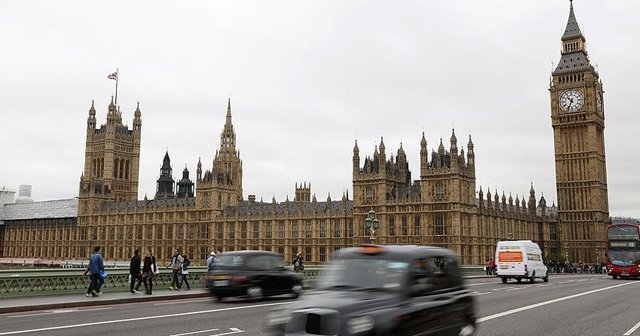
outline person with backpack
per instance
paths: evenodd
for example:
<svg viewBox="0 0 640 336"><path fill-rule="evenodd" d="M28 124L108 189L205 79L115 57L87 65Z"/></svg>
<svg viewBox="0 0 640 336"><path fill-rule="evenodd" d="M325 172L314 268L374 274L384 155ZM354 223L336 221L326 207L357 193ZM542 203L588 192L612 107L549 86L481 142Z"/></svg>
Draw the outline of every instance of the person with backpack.
<svg viewBox="0 0 640 336"><path fill-rule="evenodd" d="M142 276L143 282L145 289L145 294L150 295L152 294L153 283L153 279L157 270L156 260L152 253L151 249L147 249L147 255L144 259L142 271Z"/></svg>
<svg viewBox="0 0 640 336"><path fill-rule="evenodd" d="M187 288L186 290L188 291L190 290L190 286L187 279L188 275L188 268L190 264L190 261L187 255L184 255L182 264L181 265L181 280L179 284L178 289L182 288L183 283L186 284Z"/></svg>

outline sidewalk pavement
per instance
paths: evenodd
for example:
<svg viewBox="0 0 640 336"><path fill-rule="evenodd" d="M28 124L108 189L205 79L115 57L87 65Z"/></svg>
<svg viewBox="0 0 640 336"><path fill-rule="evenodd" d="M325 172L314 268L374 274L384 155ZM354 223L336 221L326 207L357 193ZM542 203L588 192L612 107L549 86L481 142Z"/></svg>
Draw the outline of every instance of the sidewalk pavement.
<svg viewBox="0 0 640 336"><path fill-rule="evenodd" d="M178 291L162 288L154 289L153 295L146 295L142 292L140 293L132 294L127 291L105 292L100 297L86 297L84 291L76 294L72 294L41 296L15 297L0 299L0 313L19 312L38 310L48 310L74 307L93 306L141 302L165 300L173 300L194 298L210 296L209 292L200 286L199 288L193 288L189 291L182 290Z"/></svg>

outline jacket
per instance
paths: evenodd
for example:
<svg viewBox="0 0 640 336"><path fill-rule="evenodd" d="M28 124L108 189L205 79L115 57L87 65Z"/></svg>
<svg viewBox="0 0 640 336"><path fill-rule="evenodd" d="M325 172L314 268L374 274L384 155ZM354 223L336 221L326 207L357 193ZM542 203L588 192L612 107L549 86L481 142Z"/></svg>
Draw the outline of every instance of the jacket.
<svg viewBox="0 0 640 336"><path fill-rule="evenodd" d="M139 255L135 255L131 258L130 265L130 274L131 274L135 275L140 274L141 259Z"/></svg>
<svg viewBox="0 0 640 336"><path fill-rule="evenodd" d="M103 260L102 257L99 252L95 252L91 255L89 265L89 271L93 274L98 274L102 271L104 270Z"/></svg>

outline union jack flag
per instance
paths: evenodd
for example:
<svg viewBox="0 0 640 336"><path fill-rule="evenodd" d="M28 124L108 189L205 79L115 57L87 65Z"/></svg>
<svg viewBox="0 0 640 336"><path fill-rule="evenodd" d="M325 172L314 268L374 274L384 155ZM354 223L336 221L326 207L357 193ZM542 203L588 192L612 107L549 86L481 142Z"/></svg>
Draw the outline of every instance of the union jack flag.
<svg viewBox="0 0 640 336"><path fill-rule="evenodd" d="M118 76L117 72L115 72L113 73L109 75L108 74L108 79L117 80L117 74Z"/></svg>

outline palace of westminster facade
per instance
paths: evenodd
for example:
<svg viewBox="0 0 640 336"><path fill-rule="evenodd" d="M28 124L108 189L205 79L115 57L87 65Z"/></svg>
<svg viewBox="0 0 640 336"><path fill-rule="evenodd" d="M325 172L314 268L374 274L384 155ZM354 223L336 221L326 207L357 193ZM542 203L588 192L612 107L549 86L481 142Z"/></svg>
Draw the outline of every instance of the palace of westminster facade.
<svg viewBox="0 0 640 336"><path fill-rule="evenodd" d="M194 184L186 167L179 182L173 180L169 153L165 154L154 199L138 200L139 155L142 125L140 108L135 109L132 130L123 125L121 111L112 103L108 106L107 122L96 129L96 111L92 103L87 123L85 161L77 199L40 202L55 207L57 203L72 210L62 214L41 218L20 209L34 205L8 204L0 208L0 258L43 257L61 260L86 259L94 245L101 245L106 260L127 260L135 248L152 248L159 259L166 260L178 246L195 261L202 261L213 250L263 249L282 253L288 261L297 252L303 253L307 263L323 263L335 249L366 243L435 245L451 249L459 255L463 264L482 264L494 254L496 242L507 239L530 239L539 243L546 255L557 253L565 255L572 261L594 262L602 259L605 227L609 220L604 137L604 113L602 84L586 53L584 37L579 28L571 5L568 23L562 38L562 56L550 82L551 115L554 138L558 206L547 206L544 197L537 198L532 184L528 199L476 189L474 145L470 137L459 145L454 131L446 149L441 140L437 149L430 152L423 132L421 139L419 179L413 180L402 146L389 156L382 138L372 154L361 158L357 141L353 149L353 195L343 194L340 199L317 200L309 184L295 184L295 199L282 202L258 202L252 194L243 199L242 168L229 103L220 143L210 167L203 172L202 161L198 161ZM365 220L372 209L380 224L374 234L365 227Z"/></svg>

